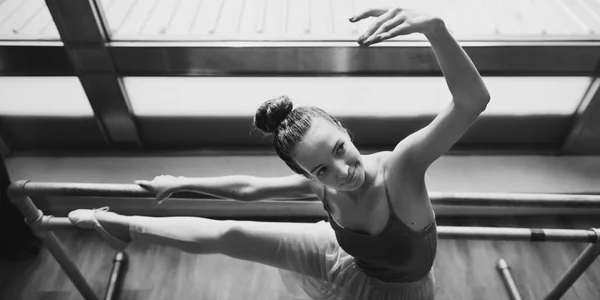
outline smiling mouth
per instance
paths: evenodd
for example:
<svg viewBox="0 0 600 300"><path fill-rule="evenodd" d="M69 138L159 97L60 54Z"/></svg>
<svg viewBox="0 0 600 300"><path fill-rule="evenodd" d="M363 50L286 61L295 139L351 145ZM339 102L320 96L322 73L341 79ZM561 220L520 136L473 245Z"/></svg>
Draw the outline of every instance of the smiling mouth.
<svg viewBox="0 0 600 300"><path fill-rule="evenodd" d="M354 180L356 169L356 165L355 167L348 180L348 181L345 182L341 185L346 185Z"/></svg>

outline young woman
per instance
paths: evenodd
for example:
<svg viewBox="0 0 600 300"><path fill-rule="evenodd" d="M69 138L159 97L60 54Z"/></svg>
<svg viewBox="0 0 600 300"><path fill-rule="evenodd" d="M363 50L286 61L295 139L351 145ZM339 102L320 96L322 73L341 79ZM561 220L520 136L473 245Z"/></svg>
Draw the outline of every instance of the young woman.
<svg viewBox="0 0 600 300"><path fill-rule="evenodd" d="M317 107L294 107L286 96L265 102L256 112L254 126L273 135L275 151L296 174L279 178L261 178L249 176L231 176L207 178L191 178L160 176L151 181L137 181L143 187L155 191L160 202L176 191L195 191L220 197L243 201L269 199L318 197L329 215L329 222L306 224L239 221L222 221L193 217L163 217L123 216L105 210L76 210L69 214L70 220L79 227L96 229L115 249L123 249L132 241L163 245L194 253L220 253L236 258L258 262L279 268L287 287L313 299L434 299L434 282L432 268L437 248L437 235L435 217L424 182L424 175L429 166L455 143L486 108L490 96L478 72L466 54L450 34L441 19L416 11L396 8L392 9L369 9L349 20L354 22L371 17L377 18L365 34L358 39L359 45L368 46L399 35L414 33L424 34L431 44L452 95L452 102L427 126L399 142L393 150L361 156L341 123Z"/></svg>

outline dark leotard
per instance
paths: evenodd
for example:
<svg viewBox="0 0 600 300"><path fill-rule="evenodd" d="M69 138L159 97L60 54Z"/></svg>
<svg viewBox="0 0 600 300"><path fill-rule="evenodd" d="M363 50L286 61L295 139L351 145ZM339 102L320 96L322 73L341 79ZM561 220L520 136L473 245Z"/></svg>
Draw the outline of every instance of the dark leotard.
<svg viewBox="0 0 600 300"><path fill-rule="evenodd" d="M328 214L330 224L335 232L337 241L342 249L354 257L358 266L369 276L387 282L413 282L424 278L432 268L437 248L437 226L435 220L424 229L419 231L415 231L400 220L394 212L387 186L384 179L385 193L390 212L387 224L383 231L376 235L369 234L343 228L332 216L324 193L324 206Z"/></svg>

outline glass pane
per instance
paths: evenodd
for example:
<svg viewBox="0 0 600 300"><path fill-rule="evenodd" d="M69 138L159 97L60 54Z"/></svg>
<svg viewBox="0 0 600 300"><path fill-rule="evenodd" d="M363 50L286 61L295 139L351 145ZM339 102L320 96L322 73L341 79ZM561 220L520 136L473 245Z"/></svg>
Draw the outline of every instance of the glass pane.
<svg viewBox="0 0 600 300"><path fill-rule="evenodd" d="M139 116L253 116L259 105L266 100L287 94L297 105L312 105L321 107L336 116L407 116L436 114L452 100L443 77L257 77L126 77L124 81L134 113ZM492 100L484 114L499 115L541 115L548 114L569 115L574 113L591 81L589 77L485 77L484 80L492 96Z"/></svg>
<svg viewBox="0 0 600 300"><path fill-rule="evenodd" d="M0 2L0 39L7 40L46 40L59 41L60 37L54 22L46 5L44 0L5 0Z"/></svg>
<svg viewBox="0 0 600 300"><path fill-rule="evenodd" d="M0 77L0 115L21 116L93 116L94 114L86 95L80 82L77 77Z"/></svg>
<svg viewBox="0 0 600 300"><path fill-rule="evenodd" d="M350 23L347 19L369 7L398 5L423 10L442 17L457 39L498 40L547 40L600 39L599 0L528 0L376 0L178 0L97 0L102 6L114 40L207 40L216 41L231 40L238 41L295 40L354 40L369 27L369 22ZM402 40L423 40L423 35L409 35L395 38Z"/></svg>

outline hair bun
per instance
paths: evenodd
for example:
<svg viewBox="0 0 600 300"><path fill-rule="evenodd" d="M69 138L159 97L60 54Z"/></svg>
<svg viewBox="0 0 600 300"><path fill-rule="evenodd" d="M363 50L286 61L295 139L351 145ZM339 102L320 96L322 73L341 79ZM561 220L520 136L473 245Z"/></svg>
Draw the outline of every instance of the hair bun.
<svg viewBox="0 0 600 300"><path fill-rule="evenodd" d="M285 119L288 115L293 109L293 103L288 97L284 95L274 99L266 101L259 107L255 115L253 125L260 130L267 133L274 133L280 125Z"/></svg>

